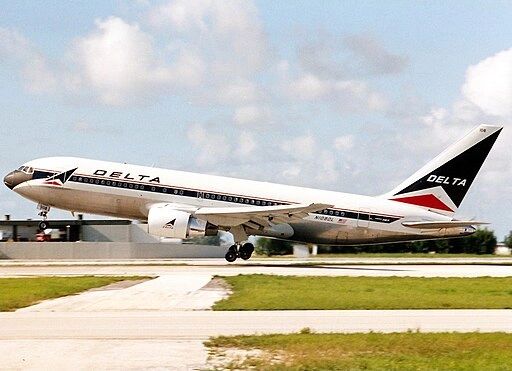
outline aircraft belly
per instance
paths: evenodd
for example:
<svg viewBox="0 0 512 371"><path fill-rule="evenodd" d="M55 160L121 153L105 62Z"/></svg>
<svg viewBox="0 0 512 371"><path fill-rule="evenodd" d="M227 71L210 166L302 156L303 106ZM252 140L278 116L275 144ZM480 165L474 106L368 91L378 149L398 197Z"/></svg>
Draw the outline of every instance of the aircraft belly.
<svg viewBox="0 0 512 371"><path fill-rule="evenodd" d="M84 191L81 190L52 187L33 187L31 192L37 192L37 199L41 202L57 208L77 212L89 213L124 218L138 219L142 220L147 217L142 211L148 200L141 197L119 195L108 193Z"/></svg>
<svg viewBox="0 0 512 371"><path fill-rule="evenodd" d="M323 223L302 222L298 223L293 223L294 235L290 239L296 241L321 244L344 245L351 245L392 242L404 240L410 238L410 234L398 231L380 228L376 223L369 223L369 227L360 227L350 224L340 225L329 223ZM425 237L418 237L420 239Z"/></svg>

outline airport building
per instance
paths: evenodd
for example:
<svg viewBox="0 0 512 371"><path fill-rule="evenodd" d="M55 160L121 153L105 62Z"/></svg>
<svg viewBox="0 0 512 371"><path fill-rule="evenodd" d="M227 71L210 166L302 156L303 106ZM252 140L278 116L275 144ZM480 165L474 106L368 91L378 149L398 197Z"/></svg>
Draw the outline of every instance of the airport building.
<svg viewBox="0 0 512 371"><path fill-rule="evenodd" d="M224 257L227 247L219 246L186 244L179 240L162 239L147 233L147 224L134 223L130 220L85 220L79 215L78 219L64 220L50 220L49 228L42 232L39 228L39 220L12 220L7 214L5 219L0 221L0 259L147 259L186 258L213 258Z"/></svg>

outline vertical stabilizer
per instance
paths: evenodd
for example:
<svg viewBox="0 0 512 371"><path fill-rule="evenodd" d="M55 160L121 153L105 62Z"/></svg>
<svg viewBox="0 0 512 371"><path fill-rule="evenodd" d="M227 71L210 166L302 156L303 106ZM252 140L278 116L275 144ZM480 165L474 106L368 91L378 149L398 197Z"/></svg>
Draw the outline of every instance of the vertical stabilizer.
<svg viewBox="0 0 512 371"><path fill-rule="evenodd" d="M417 205L443 214L450 215L454 213L460 205L502 129L500 126L480 125L460 140L448 148L394 189L382 196L395 201Z"/></svg>

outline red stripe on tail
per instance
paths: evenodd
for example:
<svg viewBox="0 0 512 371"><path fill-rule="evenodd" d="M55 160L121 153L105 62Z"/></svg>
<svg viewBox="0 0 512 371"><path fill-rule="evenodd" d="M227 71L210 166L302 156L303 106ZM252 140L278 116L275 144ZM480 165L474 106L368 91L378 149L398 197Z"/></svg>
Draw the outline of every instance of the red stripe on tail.
<svg viewBox="0 0 512 371"><path fill-rule="evenodd" d="M453 210L444 203L442 201L432 194L428 194L426 195L411 196L407 197L395 198L392 200L396 201L415 205L447 211L453 212Z"/></svg>

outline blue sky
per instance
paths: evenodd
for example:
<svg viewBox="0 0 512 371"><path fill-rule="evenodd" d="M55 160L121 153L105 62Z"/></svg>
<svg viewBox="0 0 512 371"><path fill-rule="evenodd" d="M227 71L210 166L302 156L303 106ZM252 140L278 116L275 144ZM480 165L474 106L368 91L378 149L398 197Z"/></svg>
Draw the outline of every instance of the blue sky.
<svg viewBox="0 0 512 371"><path fill-rule="evenodd" d="M512 176L509 125L512 114L512 3L504 1L387 1L195 1L147 1L76 2L46 1L0 1L0 125L2 138L0 172L4 173L33 158L55 155L68 155L159 166L366 194L378 194L386 192L467 131L481 122L505 124L506 128L460 211L462 216L489 220L500 238L512 228L510 213ZM35 206L2 187L0 191L0 212L18 217L36 217Z"/></svg>

